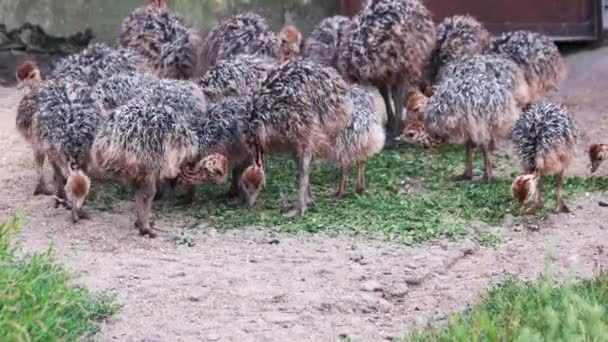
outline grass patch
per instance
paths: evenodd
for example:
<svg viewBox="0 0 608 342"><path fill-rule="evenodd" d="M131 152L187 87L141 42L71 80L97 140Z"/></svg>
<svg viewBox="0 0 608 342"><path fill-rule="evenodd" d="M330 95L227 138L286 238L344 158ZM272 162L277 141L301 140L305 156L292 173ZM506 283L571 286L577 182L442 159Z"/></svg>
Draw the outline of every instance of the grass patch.
<svg viewBox="0 0 608 342"><path fill-rule="evenodd" d="M289 219L283 217L284 209L296 197L297 173L295 164L290 158L282 156L271 156L267 166L267 188L263 193L259 209L251 210L239 202L216 201L212 204L193 208L190 213L200 219L210 220L212 225L220 229L226 229L250 226L269 227L288 232L306 231L311 232L322 231L356 233L376 238L399 241L406 244L419 243L435 238L460 238L464 236L471 221L479 220L491 225L499 225L506 214L515 212L515 204L510 194L510 183L519 171L515 162L507 157L497 157L495 172L499 179L489 184L449 181L449 177L462 172L464 165L464 149L459 146L445 146L435 151L428 151L409 146L385 151L368 162L366 171L368 184L368 193L360 197L352 191L352 184L355 179L354 170L351 178L351 191L343 200L336 200L332 197L339 179L339 174L333 165L325 163L316 166L311 178L315 201L303 218ZM608 189L608 178L585 179L579 178L569 178L565 183L565 191L569 197L576 193ZM543 194L547 209L554 205L554 183L552 179L544 179ZM227 186L208 184L200 188L202 196L215 196L227 190ZM482 166L482 162L478 154L475 163L476 167Z"/></svg>
<svg viewBox="0 0 608 342"><path fill-rule="evenodd" d="M121 307L114 302L114 298L106 293L93 294L83 287L71 284L71 275L59 265L54 262L49 251L24 257L17 256L18 248L10 242L17 228L17 223L15 219L5 223L0 223L0 341L75 341L94 334L98 329L96 322L114 314Z"/></svg>
<svg viewBox="0 0 608 342"><path fill-rule="evenodd" d="M565 285L554 287L551 281L545 278L533 283L525 283L508 280L498 286L482 298L481 302L462 314L453 317L446 326L434 328L430 331L411 335L405 340L414 342L437 341L608 341L608 272L596 278L573 285Z"/></svg>

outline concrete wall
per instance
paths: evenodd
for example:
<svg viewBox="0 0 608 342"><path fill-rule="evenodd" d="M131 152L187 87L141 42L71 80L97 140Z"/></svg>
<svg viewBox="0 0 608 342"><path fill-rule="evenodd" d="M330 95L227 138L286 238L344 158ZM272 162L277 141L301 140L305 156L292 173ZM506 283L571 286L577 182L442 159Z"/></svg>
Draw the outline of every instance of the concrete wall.
<svg viewBox="0 0 608 342"><path fill-rule="evenodd" d="M47 32L57 35L67 35L90 28L95 32L96 40L110 41L118 30L121 20L129 14L133 8L140 6L148 0L0 0L0 23L6 24L9 29L16 27L26 22L37 24L43 27ZM184 16L196 27L205 32L216 23L218 19L240 11L252 10L266 17L272 26L277 30L285 23L295 24L305 33L309 32L313 25L325 17L338 13L338 0L169 0L170 7Z"/></svg>

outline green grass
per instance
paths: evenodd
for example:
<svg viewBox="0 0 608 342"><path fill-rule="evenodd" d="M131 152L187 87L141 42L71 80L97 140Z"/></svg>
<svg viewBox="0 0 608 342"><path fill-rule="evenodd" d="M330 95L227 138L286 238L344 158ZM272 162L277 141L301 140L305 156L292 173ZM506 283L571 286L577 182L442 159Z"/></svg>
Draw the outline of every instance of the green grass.
<svg viewBox="0 0 608 342"><path fill-rule="evenodd" d="M482 298L481 302L465 312L452 318L446 326L434 328L426 332L416 333L403 340L415 342L436 341L588 341L608 341L608 272L596 278L573 285L554 286L546 277L534 283L525 283L508 280L498 286Z"/></svg>
<svg viewBox="0 0 608 342"><path fill-rule="evenodd" d="M510 185L513 178L519 171L515 162L505 157L497 158L495 173L499 178L490 184L449 181L449 177L462 172L464 165L464 149L459 146L447 146L435 151L427 151L408 146L399 149L385 151L368 162L367 169L368 193L362 196L353 193L354 169L348 195L339 201L333 198L339 178L336 168L330 164L318 165L311 176L315 201L303 218L287 219L282 216L287 205L296 198L297 176L295 164L289 157L271 156L267 168L267 187L263 193L259 207L251 211L239 202L227 202L223 200L210 200L211 204L201 205L190 210L193 216L206 220L219 229L226 229L250 226L266 227L288 232L298 231L355 233L375 238L398 241L406 244L419 243L435 238L461 238L467 234L467 228L472 221L479 220L491 225L499 225L507 213L516 213L515 204L510 193ZM608 180L604 178L591 179L569 178L564 185L569 198L576 193L608 189ZM552 179L544 179L543 194L547 209L554 205L554 184ZM211 185L201 186L200 195L212 198L227 190L227 186ZM483 163L477 155L475 166L479 167ZM492 243L491 238L486 235L482 240ZM545 211L540 214L541 218L547 215Z"/></svg>
<svg viewBox="0 0 608 342"><path fill-rule="evenodd" d="M14 219L6 223L0 223L0 341L75 341L94 334L98 329L96 322L112 315L119 309L119 305L115 304L113 297L105 293L93 294L83 287L71 284L72 277L67 271L53 261L50 250L46 252L22 257L18 256L18 248L10 241L17 228L18 222Z"/></svg>

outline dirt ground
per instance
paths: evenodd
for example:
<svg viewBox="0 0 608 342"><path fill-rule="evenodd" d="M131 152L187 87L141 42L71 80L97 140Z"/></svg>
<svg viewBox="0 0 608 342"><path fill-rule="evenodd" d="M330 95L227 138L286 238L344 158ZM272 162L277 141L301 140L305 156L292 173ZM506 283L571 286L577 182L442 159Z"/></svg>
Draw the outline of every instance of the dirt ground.
<svg viewBox="0 0 608 342"><path fill-rule="evenodd" d="M34 176L30 151L14 130L14 114L20 95L14 89L0 88L0 141L4 150L0 157L0 220L16 212L24 218L23 230L19 238L28 252L46 250L52 243L58 260L79 274L78 281L95 290L111 290L124 306L117 316L103 324L97 341L336 341L348 335L355 341L376 341L404 335L413 328L444 320L448 314L462 310L492 284L508 274L524 279L534 279L544 271L547 258L552 261L553 271L563 277L590 277L600 268L608 268L608 212L598 206L597 201L605 194L588 194L571 203L573 214L554 216L540 227L511 217L495 231L502 241L496 248L482 247L471 241L451 243L441 241L413 248L345 236L307 235L285 235L266 230L234 230L223 233L205 225L192 229L189 220L176 214L157 218L157 225L167 230L156 239L141 238L133 226L133 203L123 202L112 212L92 212L93 219L75 226L68 222L66 211L52 209L50 198L33 198ZM571 173L588 176L584 147L592 141L608 141L605 89L608 85L608 48L574 53L567 58L570 75L559 97L572 107L583 134L580 153ZM176 244L174 240L185 233L195 243L191 247ZM478 224L471 229L482 229L484 225Z"/></svg>

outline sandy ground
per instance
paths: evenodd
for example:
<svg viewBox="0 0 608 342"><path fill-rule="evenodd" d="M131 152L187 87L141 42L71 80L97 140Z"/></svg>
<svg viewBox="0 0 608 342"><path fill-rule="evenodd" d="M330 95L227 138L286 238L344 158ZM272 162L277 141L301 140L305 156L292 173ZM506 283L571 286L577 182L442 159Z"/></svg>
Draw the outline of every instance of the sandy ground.
<svg viewBox="0 0 608 342"><path fill-rule="evenodd" d="M95 339L105 341L337 341L348 335L356 341L377 341L403 335L415 327L425 327L429 322L444 321L449 313L462 310L492 284L508 274L524 279L534 279L544 271L547 258L552 261L554 271L564 277L589 277L608 266L608 211L596 205L602 194L589 194L571 203L574 214L554 216L541 226L511 218L496 230L502 243L496 248L481 247L470 241L450 243L440 241L413 248L381 242L341 236L309 235L287 235L258 230L237 230L221 233L206 225L192 229L189 220L176 214L157 218L157 224L167 231L155 240L141 238L133 227L133 206L131 202L123 202L112 212L92 212L93 219L76 226L68 222L66 211L51 208L51 198L33 198L34 176L30 151L14 130L14 114L20 95L12 89L0 88L0 141L4 151L0 155L0 220L16 212L24 217L23 230L19 237L27 251L44 251L52 244L58 259L79 274L78 281L96 290L112 290L124 306L117 316L102 324L102 331ZM608 48L569 55L570 76L560 96L573 108L584 135L573 174L587 175L584 147L592 141L608 141L604 128L608 123L604 90L608 84ZM195 244L191 247L175 244L174 237L189 236ZM479 224L471 229L484 228Z"/></svg>

